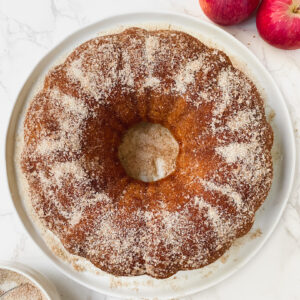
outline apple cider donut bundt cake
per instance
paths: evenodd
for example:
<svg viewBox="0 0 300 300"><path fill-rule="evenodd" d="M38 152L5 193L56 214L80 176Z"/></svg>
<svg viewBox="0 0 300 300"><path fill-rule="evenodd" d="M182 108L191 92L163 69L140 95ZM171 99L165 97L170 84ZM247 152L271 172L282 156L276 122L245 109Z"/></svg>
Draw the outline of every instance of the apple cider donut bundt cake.
<svg viewBox="0 0 300 300"><path fill-rule="evenodd" d="M221 51L207 47L197 39L184 32L171 30L156 30L150 31L138 28L130 28L120 33L102 36L89 40L78 47L59 65L53 68L46 76L42 89L35 95L26 111L23 135L24 142L20 159L21 168L29 188L30 202L36 214L45 226L58 237L68 252L85 258L100 269L117 276L129 276L145 274L158 278L166 278L181 270L189 270L204 267L219 258L231 245L235 239L247 233L253 224L255 212L265 200L270 189L273 175L271 151L273 140L272 130L266 119L263 100L253 82L243 73L234 67L228 57Z"/></svg>

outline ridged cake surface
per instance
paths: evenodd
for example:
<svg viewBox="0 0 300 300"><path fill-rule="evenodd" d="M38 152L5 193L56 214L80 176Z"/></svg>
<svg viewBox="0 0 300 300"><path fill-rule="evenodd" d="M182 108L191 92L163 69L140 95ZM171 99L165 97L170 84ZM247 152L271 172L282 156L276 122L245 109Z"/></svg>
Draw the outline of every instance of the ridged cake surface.
<svg viewBox="0 0 300 300"><path fill-rule="evenodd" d="M271 151L273 140L272 130L266 119L263 100L254 84L244 73L234 67L228 57L221 51L207 47L197 39L186 33L172 30L156 30L150 31L138 28L130 28L120 33L98 37L88 41L76 48L66 59L47 74L42 89L36 94L27 110L24 125L24 144L20 160L22 170L28 183L32 207L43 224L59 238L68 252L85 258L101 269L111 274L129 276L145 274L158 278L167 278L178 271L200 268L215 261L230 247L234 240L248 232L254 221L255 212L267 197L272 181L272 162ZM179 146L175 170L165 178L154 182L144 182L128 176L118 159L118 150L125 132L140 122L159 124L169 129Z"/></svg>

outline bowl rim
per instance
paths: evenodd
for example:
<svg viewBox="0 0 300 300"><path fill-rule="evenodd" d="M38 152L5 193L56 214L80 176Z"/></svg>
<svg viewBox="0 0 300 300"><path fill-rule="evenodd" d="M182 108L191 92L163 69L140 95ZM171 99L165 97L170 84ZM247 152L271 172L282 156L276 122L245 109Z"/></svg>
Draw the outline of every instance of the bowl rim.
<svg viewBox="0 0 300 300"><path fill-rule="evenodd" d="M0 260L0 269L11 271L23 276L24 277L34 284L43 294L43 295L47 297L47 300L59 300L60 298L58 294L57 290L54 284L46 277L41 273L30 267L21 263L12 261L8 261Z"/></svg>

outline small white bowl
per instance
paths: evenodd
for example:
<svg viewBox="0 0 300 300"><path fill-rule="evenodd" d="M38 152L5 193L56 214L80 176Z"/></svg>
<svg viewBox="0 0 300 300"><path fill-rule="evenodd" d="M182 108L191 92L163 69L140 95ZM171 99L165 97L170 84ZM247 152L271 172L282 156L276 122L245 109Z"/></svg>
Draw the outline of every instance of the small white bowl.
<svg viewBox="0 0 300 300"><path fill-rule="evenodd" d="M14 262L0 261L0 269L2 269L12 271L19 274L23 276L32 282L42 293L47 299L48 300L59 300L61 299L56 289L56 288L45 276L38 272L22 264Z"/></svg>

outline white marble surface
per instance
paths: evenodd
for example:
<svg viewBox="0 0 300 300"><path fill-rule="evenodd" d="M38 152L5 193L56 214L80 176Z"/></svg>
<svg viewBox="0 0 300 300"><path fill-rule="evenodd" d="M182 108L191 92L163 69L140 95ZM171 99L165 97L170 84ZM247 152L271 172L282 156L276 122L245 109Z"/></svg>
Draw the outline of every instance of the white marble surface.
<svg viewBox="0 0 300 300"><path fill-rule="evenodd" d="M114 299L89 290L79 285L62 275L38 248L28 236L22 227L13 209L6 181L4 154L6 129L16 96L27 76L40 58L50 49L70 33L84 25L100 19L105 16L130 11L160 9L190 14L199 18L207 20L200 8L197 0L109 0L0 0L0 140L1 144L0 157L0 259L18 261L29 265L47 275L56 285L61 295L63 300L79 300ZM275 300L300 299L300 171L298 166L293 192L283 217L269 240L257 256L245 267L233 276L218 285L188 299L224 300L229 299L270 299ZM261 40L256 31L255 20L254 17L241 25L224 28L246 45L260 60L270 72L280 88L285 98L292 117L297 141L297 149L300 150L300 50L292 51L284 51L273 48Z"/></svg>

